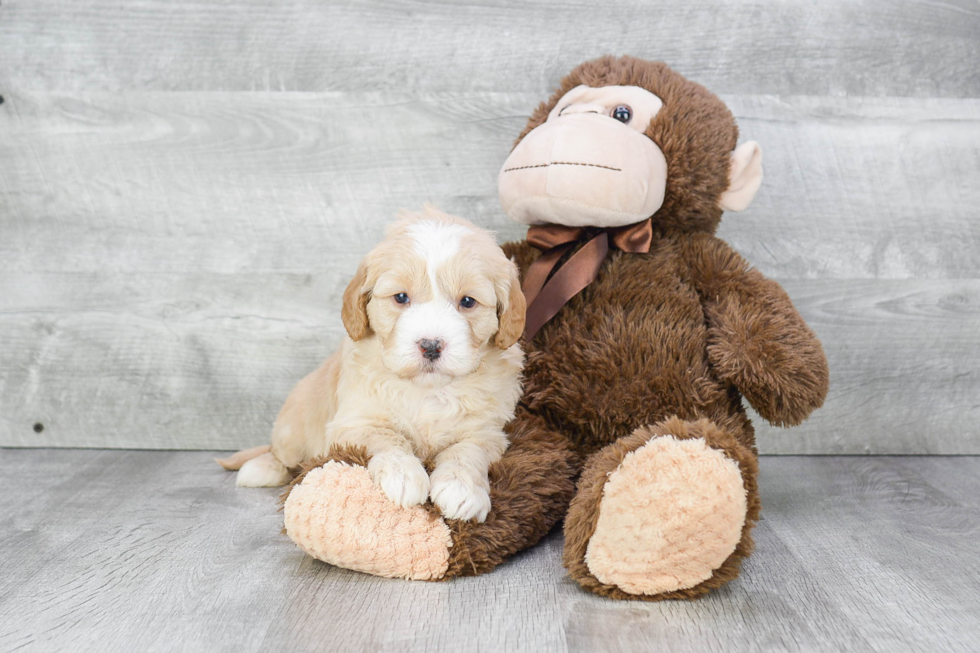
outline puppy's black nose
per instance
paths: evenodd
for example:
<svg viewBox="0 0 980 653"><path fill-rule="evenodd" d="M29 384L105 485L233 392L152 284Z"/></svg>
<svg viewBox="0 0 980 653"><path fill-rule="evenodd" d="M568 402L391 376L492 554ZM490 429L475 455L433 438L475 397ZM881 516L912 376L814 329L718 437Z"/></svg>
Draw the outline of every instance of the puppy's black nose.
<svg viewBox="0 0 980 653"><path fill-rule="evenodd" d="M418 344L423 356L430 361L435 361L440 357L444 344L442 340L421 339Z"/></svg>

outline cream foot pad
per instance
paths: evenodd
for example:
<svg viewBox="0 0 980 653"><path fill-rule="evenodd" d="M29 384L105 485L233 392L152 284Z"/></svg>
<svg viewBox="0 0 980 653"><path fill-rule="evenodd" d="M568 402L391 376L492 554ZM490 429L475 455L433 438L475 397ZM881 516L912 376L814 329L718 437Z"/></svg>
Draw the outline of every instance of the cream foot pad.
<svg viewBox="0 0 980 653"><path fill-rule="evenodd" d="M747 509L746 493L738 464L719 451L708 447L703 439L678 440L672 436L660 436L627 455L605 483L596 530L589 542L585 559L590 571L600 582L617 586L628 593L651 595L693 587L709 578L733 552L740 540Z"/></svg>
<svg viewBox="0 0 980 653"><path fill-rule="evenodd" d="M300 548L313 557L333 565L385 577L419 580L434 580L442 577L447 571L452 540L449 528L442 519L435 517L419 506L406 509L392 503L372 481L366 468L332 461L307 474L301 483L290 492L284 506L284 521L287 534Z"/></svg>

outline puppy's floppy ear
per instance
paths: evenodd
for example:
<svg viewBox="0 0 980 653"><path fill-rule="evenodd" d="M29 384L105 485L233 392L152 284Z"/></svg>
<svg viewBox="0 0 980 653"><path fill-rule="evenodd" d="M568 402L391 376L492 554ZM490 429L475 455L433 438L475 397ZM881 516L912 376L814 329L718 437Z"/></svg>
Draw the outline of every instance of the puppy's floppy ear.
<svg viewBox="0 0 980 653"><path fill-rule="evenodd" d="M498 286L498 329L493 342L502 349L507 349L516 343L523 333L525 325L526 302L522 289L516 264L512 261L508 261L509 278L503 289Z"/></svg>
<svg viewBox="0 0 980 653"><path fill-rule="evenodd" d="M360 340L371 334L371 330L366 308L370 297L370 290L367 286L367 267L366 262L361 262L354 277L348 285L343 295L342 320L348 334L354 342Z"/></svg>

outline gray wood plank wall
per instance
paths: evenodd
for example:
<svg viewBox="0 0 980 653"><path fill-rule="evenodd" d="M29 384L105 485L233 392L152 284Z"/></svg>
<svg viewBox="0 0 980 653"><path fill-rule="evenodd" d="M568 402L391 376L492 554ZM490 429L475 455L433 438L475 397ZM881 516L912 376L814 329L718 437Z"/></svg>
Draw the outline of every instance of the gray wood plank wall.
<svg viewBox="0 0 980 653"><path fill-rule="evenodd" d="M730 0L601 3L510 0L434 3L405 0L263 2L259 0L133 1L6 0L0 8L0 252L0 445L228 449L262 442L289 387L330 352L342 335L338 298L354 267L399 207L417 208L426 200L494 228L503 240L522 236L503 216L496 198L496 172L531 110L575 63L609 52L661 59L722 95L738 118L743 137L763 144L767 178L751 209L726 216L720 234L769 276L781 281L825 344L833 373L828 404L803 426L787 432L759 425L760 450L770 453L980 453L980 103L980 7L975 3L761 1L748 5Z"/></svg>

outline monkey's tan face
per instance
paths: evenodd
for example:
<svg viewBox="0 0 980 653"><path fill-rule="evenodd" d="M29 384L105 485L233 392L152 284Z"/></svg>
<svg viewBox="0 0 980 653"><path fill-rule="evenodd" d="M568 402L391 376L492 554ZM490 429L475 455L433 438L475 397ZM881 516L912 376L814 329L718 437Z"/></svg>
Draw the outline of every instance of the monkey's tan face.
<svg viewBox="0 0 980 653"><path fill-rule="evenodd" d="M661 99L645 89L634 86L611 86L595 88L582 85L573 89L561 98L544 123L526 135L508 157L499 175L499 199L509 217L524 224L554 223L575 226L615 227L635 223L648 218L662 206L666 185L667 164L661 149L644 133L663 105Z"/></svg>

